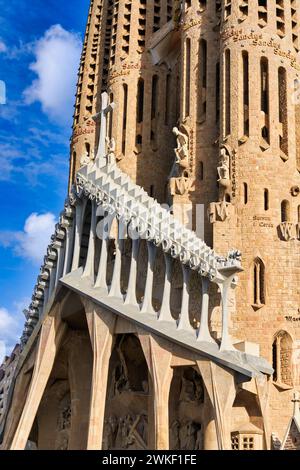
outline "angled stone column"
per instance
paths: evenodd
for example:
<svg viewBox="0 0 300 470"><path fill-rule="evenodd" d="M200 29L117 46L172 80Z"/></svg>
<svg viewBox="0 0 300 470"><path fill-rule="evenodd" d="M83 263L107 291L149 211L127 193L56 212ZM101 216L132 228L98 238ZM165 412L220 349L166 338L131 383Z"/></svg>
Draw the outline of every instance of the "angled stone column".
<svg viewBox="0 0 300 470"><path fill-rule="evenodd" d="M89 335L87 331L72 331L68 343L68 373L71 398L71 423L68 450L86 450L88 437L90 400L93 364L93 358Z"/></svg>
<svg viewBox="0 0 300 470"><path fill-rule="evenodd" d="M146 278L146 282L144 295L144 299L142 304L141 313L151 313L156 316L156 313L152 304L153 283L154 273L154 269L156 254L156 246L151 242L147 241L148 257L147 269Z"/></svg>
<svg viewBox="0 0 300 470"><path fill-rule="evenodd" d="M108 288L106 279L107 273L108 251L109 236L115 215L105 215L105 219L101 222L99 232L97 227L97 235L102 239L101 247L101 251L99 263L98 273L95 285L95 288L104 288L107 292Z"/></svg>
<svg viewBox="0 0 300 470"><path fill-rule="evenodd" d="M190 266L182 265L183 279L183 288L182 295L181 310L179 318L177 327L179 330L194 331L193 327L191 325L189 317L189 284L191 271L189 267Z"/></svg>
<svg viewBox="0 0 300 470"><path fill-rule="evenodd" d="M94 266L95 250L96 228L96 212L97 208L96 203L95 201L92 201L91 214L91 223L89 241L87 257L86 263L83 274L82 278L91 277L92 279L94 283Z"/></svg>
<svg viewBox="0 0 300 470"><path fill-rule="evenodd" d="M67 326L60 320L59 307L53 312L53 316L48 316L45 320L41 330L39 343L35 366L31 383L25 405L11 446L11 450L21 450L25 449L29 435L31 431L36 414L44 392L54 364L55 358L67 330Z"/></svg>
<svg viewBox="0 0 300 470"><path fill-rule="evenodd" d="M137 273L137 265L140 242L140 240L138 239L133 239L132 242L132 250L130 270L128 285L127 292L125 300L125 305L132 305L138 307L138 304L136 296Z"/></svg>
<svg viewBox="0 0 300 470"><path fill-rule="evenodd" d="M153 335L147 334L142 330L138 329L138 334L147 363L152 380L153 408L153 429L151 429L151 422L149 428L149 437L148 448L158 450L169 450L169 395L171 383L173 375L173 369L171 368L172 354L167 348L167 343L163 340Z"/></svg>
<svg viewBox="0 0 300 470"><path fill-rule="evenodd" d="M126 235L127 226L120 221L118 223L118 237L116 240L116 252L114 264L113 274L112 281L109 292L109 296L118 298L123 300L123 296L121 290L121 279L122 257L125 233Z"/></svg>
<svg viewBox="0 0 300 470"><path fill-rule="evenodd" d="M34 368L35 360L38 348L38 343L29 353L19 372L17 374L12 401L6 416L4 416L4 422L1 421L0 431L2 432L5 424L4 438L2 443L0 446L0 450L9 450L24 408L28 391L29 390Z"/></svg>
<svg viewBox="0 0 300 470"><path fill-rule="evenodd" d="M93 369L91 393L89 422L87 450L102 450L102 445L106 397L109 365L113 344L113 336L116 319L115 315L111 313L103 311L98 307L89 301L83 300L86 312L93 352Z"/></svg>
<svg viewBox="0 0 300 470"><path fill-rule="evenodd" d="M270 392L270 388L271 382L266 375L254 378L257 392L257 400L260 407L263 419L264 433L265 441L265 445L267 450L271 450L271 428L269 408Z"/></svg>
<svg viewBox="0 0 300 470"><path fill-rule="evenodd" d="M235 375L234 371L226 369L208 360L204 359L202 360L197 360L197 365L204 382L205 387L213 408L213 413L209 425L208 432L210 432L210 436L209 440L207 439L207 446L211 449L213 442L217 442L218 450L231 450L231 422L232 408L236 395ZM216 439L214 438L213 433L214 425L216 430Z"/></svg>
<svg viewBox="0 0 300 470"><path fill-rule="evenodd" d="M198 334L197 340L203 342L215 343L214 339L211 336L209 329L208 321L209 307L209 279L206 277L202 277L202 306L201 311L200 326Z"/></svg>
<svg viewBox="0 0 300 470"><path fill-rule="evenodd" d="M161 321L174 321L173 317L172 317L170 305L171 293L172 270L173 266L173 261L172 257L168 254L164 253L165 265L165 277L163 293L162 303L158 319Z"/></svg>
<svg viewBox="0 0 300 470"><path fill-rule="evenodd" d="M66 220L65 225L66 234L65 243L65 247L64 252L65 250L64 260L63 273L62 275L63 277L70 272L71 268L73 252L73 248L75 233L75 221L70 222Z"/></svg>
<svg viewBox="0 0 300 470"><path fill-rule="evenodd" d="M221 284L219 286L221 292L222 302L222 335L221 342L220 351L234 351L235 349L233 346L232 341L229 334L229 320L228 299L229 291L231 287L235 275L225 278L225 281Z"/></svg>

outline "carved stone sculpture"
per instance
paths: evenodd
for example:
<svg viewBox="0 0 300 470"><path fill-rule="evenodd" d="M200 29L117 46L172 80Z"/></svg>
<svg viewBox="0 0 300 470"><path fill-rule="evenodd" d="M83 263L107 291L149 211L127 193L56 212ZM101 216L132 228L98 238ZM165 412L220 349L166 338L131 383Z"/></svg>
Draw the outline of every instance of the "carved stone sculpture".
<svg viewBox="0 0 300 470"><path fill-rule="evenodd" d="M279 225L279 230L281 238L286 241L294 240L296 236L295 230L294 228L294 224L290 222L284 222Z"/></svg>
<svg viewBox="0 0 300 470"><path fill-rule="evenodd" d="M114 138L111 138L111 140L108 136L106 139L107 147L107 159L109 164L111 164L115 162L116 158L116 142Z"/></svg>
<svg viewBox="0 0 300 470"><path fill-rule="evenodd" d="M223 145L220 150L220 154L219 165L217 169L218 173L218 180L220 191L219 199L221 203L223 201L225 202L228 195L231 199L231 153L232 155L231 149L227 146Z"/></svg>
<svg viewBox="0 0 300 470"><path fill-rule="evenodd" d="M179 166L180 170L180 176L182 176L184 172L184 171L188 171L189 167L189 140L187 135L182 132L176 127L174 129L173 127L173 132L176 137L177 141L177 147L175 150L176 160L176 164Z"/></svg>
<svg viewBox="0 0 300 470"><path fill-rule="evenodd" d="M90 164L91 160L91 158L88 152L86 151L82 156L80 160L80 166L82 167L87 165Z"/></svg>

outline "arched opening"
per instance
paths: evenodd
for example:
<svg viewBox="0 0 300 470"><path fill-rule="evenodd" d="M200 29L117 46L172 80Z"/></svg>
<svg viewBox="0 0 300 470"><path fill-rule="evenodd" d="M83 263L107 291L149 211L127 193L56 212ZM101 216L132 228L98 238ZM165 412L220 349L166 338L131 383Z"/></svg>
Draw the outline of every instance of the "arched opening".
<svg viewBox="0 0 300 470"><path fill-rule="evenodd" d="M88 249L89 244L91 227L92 209L92 205L91 201L88 201L85 211L81 239L80 257L79 262L79 267L85 267L87 259Z"/></svg>
<svg viewBox="0 0 300 470"><path fill-rule="evenodd" d="M243 183L243 201L246 206L248 203L248 185L247 183Z"/></svg>
<svg viewBox="0 0 300 470"><path fill-rule="evenodd" d="M171 286L171 296L170 303L171 313L174 319L178 320L180 314L182 302L183 282L183 277L182 266L179 260L177 258L173 264L173 268Z"/></svg>
<svg viewBox="0 0 300 470"><path fill-rule="evenodd" d="M156 75L154 75L152 79L152 86L151 105L151 118L152 120L156 118L157 114L158 100L158 89L159 77Z"/></svg>
<svg viewBox="0 0 300 470"><path fill-rule="evenodd" d="M105 450L144 450L148 448L148 424L149 390L149 380L148 369L144 354L139 339L133 334L118 334L115 339L115 345L111 357L109 367L108 381L102 449Z"/></svg>
<svg viewBox="0 0 300 470"><path fill-rule="evenodd" d="M138 257L137 266L137 278L136 293L138 302L142 303L143 299L144 299L144 295L146 283L147 266L148 260L148 254L147 243L145 239L141 239L140 241Z"/></svg>
<svg viewBox="0 0 300 470"><path fill-rule="evenodd" d="M290 204L288 200L283 200L281 204L281 223L290 222Z"/></svg>
<svg viewBox="0 0 300 470"><path fill-rule="evenodd" d="M216 70L215 89L215 93L216 101L215 105L216 119L216 123L219 123L220 117L220 65L219 61L216 65Z"/></svg>
<svg viewBox="0 0 300 470"><path fill-rule="evenodd" d="M264 189L264 210L267 211L269 210L269 191L268 189Z"/></svg>
<svg viewBox="0 0 300 470"><path fill-rule="evenodd" d="M141 123L143 122L144 104L144 81L141 77L138 82L137 102L137 123Z"/></svg>
<svg viewBox="0 0 300 470"><path fill-rule="evenodd" d="M185 102L184 106L185 112L185 117L188 117L190 114L190 106L191 84L191 39L187 37L185 44L185 78L184 82L185 92L184 97L185 95Z"/></svg>
<svg viewBox="0 0 300 470"><path fill-rule="evenodd" d="M282 127L279 137L279 142L281 151L288 157L288 105L287 82L287 77L286 68L280 67L278 71L278 92L279 98L278 96L279 102L279 122Z"/></svg>
<svg viewBox="0 0 300 470"><path fill-rule="evenodd" d="M205 39L201 39L199 45L199 92L198 115L198 119L202 122L206 119L207 97L207 43Z"/></svg>
<svg viewBox="0 0 300 470"><path fill-rule="evenodd" d="M160 310L162 303L164 289L165 275L165 271L166 267L165 264L165 260L163 251L161 247L157 248L157 249L154 267L154 271L153 294L153 306L156 312Z"/></svg>
<svg viewBox="0 0 300 470"><path fill-rule="evenodd" d="M123 113L122 132L122 154L125 155L126 149L126 141L127 123L127 117L128 97L128 86L127 84L123 84Z"/></svg>
<svg viewBox="0 0 300 470"><path fill-rule="evenodd" d="M90 337L87 323L85 310L78 295L69 293L65 298L61 306L61 313L62 321L68 326L61 346L58 352L44 393L36 417L36 422L34 426L37 431L37 450L83 450L87 448L88 428L89 424L87 419L89 415L93 362L93 355Z"/></svg>
<svg viewBox="0 0 300 470"><path fill-rule="evenodd" d="M265 303L266 299L265 298L266 294L265 277L265 266L263 262L260 258L256 258L253 265L253 298L252 302L255 307L262 307Z"/></svg>
<svg viewBox="0 0 300 470"><path fill-rule="evenodd" d="M90 143L86 142L85 145L85 149L86 155L89 159L91 156L91 148Z"/></svg>
<svg viewBox="0 0 300 470"><path fill-rule="evenodd" d="M243 51L242 53L243 75L243 135L245 136L249 136L249 55L247 51Z"/></svg>
<svg viewBox="0 0 300 470"><path fill-rule="evenodd" d="M166 86L165 105L165 125L169 125L170 124L171 112L171 100L172 94L171 90L172 82L171 74L169 72L166 77Z"/></svg>
<svg viewBox="0 0 300 470"><path fill-rule="evenodd" d="M121 273L121 291L124 295L125 294L127 293L129 278L131 262L132 252L132 238L128 236L127 230L124 239L122 243L122 252Z"/></svg>
<svg viewBox="0 0 300 470"><path fill-rule="evenodd" d="M204 180L204 164L201 160L199 163L199 180L202 181Z"/></svg>
<svg viewBox="0 0 300 470"><path fill-rule="evenodd" d="M273 379L276 383L285 385L291 387L293 386L292 363L292 356L293 342L291 336L285 331L279 331L275 336L272 346L273 369L274 369Z"/></svg>
<svg viewBox="0 0 300 470"><path fill-rule="evenodd" d="M231 131L231 56L230 51L228 48L225 52L224 57L225 62L224 73L225 74L224 79L225 96L224 117L225 124L224 128L225 134L226 136L230 135Z"/></svg>
<svg viewBox="0 0 300 470"><path fill-rule="evenodd" d="M203 432L202 419L204 403L204 386L202 378L194 367L175 367L169 397L169 430L170 450L203 450Z"/></svg>
<svg viewBox="0 0 300 470"><path fill-rule="evenodd" d="M191 325L196 329L200 326L201 311L202 299L202 281L201 277L198 272L192 270L189 283L189 317Z"/></svg>
<svg viewBox="0 0 300 470"><path fill-rule="evenodd" d="M262 126L262 138L268 143L270 143L270 135L269 128L270 130L269 113L269 65L267 57L262 57L260 62L261 84L261 110L264 122Z"/></svg>
<svg viewBox="0 0 300 470"><path fill-rule="evenodd" d="M116 256L117 242L119 234L119 229L118 220L115 218L112 223L108 241L108 248L107 263L106 280L107 286L111 286L114 270Z"/></svg>

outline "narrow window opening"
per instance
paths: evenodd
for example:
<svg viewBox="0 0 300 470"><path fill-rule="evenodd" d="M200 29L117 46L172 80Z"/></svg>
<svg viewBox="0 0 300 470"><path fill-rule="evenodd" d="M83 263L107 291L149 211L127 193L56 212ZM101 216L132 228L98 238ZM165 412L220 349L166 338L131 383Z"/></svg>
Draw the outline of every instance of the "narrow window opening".
<svg viewBox="0 0 300 470"><path fill-rule="evenodd" d="M216 99L216 123L218 123L220 119L220 64L219 61L216 65L216 95L215 93Z"/></svg>
<svg viewBox="0 0 300 470"><path fill-rule="evenodd" d="M244 51L243 51L242 55L243 65L243 135L249 137L249 57L248 52Z"/></svg>
<svg viewBox="0 0 300 470"><path fill-rule="evenodd" d="M190 94L191 64L191 40L188 38L186 41L186 51L185 58L186 56L185 77L185 117L188 117L190 114Z"/></svg>
<svg viewBox="0 0 300 470"><path fill-rule="evenodd" d="M289 201L285 200L281 202L281 223L290 222L290 205Z"/></svg>
<svg viewBox="0 0 300 470"><path fill-rule="evenodd" d="M204 121L206 117L207 99L207 42L201 38L199 48L199 120Z"/></svg>
<svg viewBox="0 0 300 470"><path fill-rule="evenodd" d="M248 203L248 185L247 183L243 183L243 194L244 204L247 205Z"/></svg>
<svg viewBox="0 0 300 470"><path fill-rule="evenodd" d="M122 151L123 155L125 155L126 149L126 141L127 121L127 115L128 95L128 86L127 84L123 84L123 120L122 139Z"/></svg>
<svg viewBox="0 0 300 470"><path fill-rule="evenodd" d="M231 63L230 56L230 50L227 49L225 52L225 132L226 136L230 135L231 131L231 98L230 94L231 88L231 72L230 61Z"/></svg>
<svg viewBox="0 0 300 470"><path fill-rule="evenodd" d="M280 67L278 71L278 82L279 104L279 122L281 126L279 138L279 143L281 151L288 157L288 119L287 96L287 80L286 71L284 68Z"/></svg>
<svg viewBox="0 0 300 470"><path fill-rule="evenodd" d="M269 210L269 193L268 189L265 189L264 192L264 210L267 211Z"/></svg>
<svg viewBox="0 0 300 470"><path fill-rule="evenodd" d="M137 123L141 123L143 122L144 102L144 80L142 79L140 79L138 83L138 87L137 106Z"/></svg>
<svg viewBox="0 0 300 470"><path fill-rule="evenodd" d="M261 132L262 133L262 137L268 144L270 143L269 128L269 67L267 58L262 58L261 61L261 110L263 117L264 124L263 124Z"/></svg>

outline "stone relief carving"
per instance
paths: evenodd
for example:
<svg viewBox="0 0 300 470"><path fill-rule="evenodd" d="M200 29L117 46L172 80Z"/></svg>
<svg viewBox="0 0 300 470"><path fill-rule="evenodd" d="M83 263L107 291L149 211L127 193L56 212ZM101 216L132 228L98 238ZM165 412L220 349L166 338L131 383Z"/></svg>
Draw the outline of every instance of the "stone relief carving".
<svg viewBox="0 0 300 470"><path fill-rule="evenodd" d="M111 138L111 140L108 136L106 139L107 147L107 159L109 164L111 164L115 162L116 158L116 142L114 138Z"/></svg>
<svg viewBox="0 0 300 470"><path fill-rule="evenodd" d="M58 424L57 431L58 429L58 434L55 447L56 450L68 450L69 436L69 432L71 425L71 405L65 405L67 406L63 407L59 415L58 420Z"/></svg>
<svg viewBox="0 0 300 470"><path fill-rule="evenodd" d="M179 130L176 126L173 129L173 134L175 135L177 142L177 146L175 149L175 162L172 169L170 176L170 191L172 196L177 194L182 195L186 194L191 191L194 184L193 180L190 173L191 160L190 149L190 141L187 129L182 125Z"/></svg>
<svg viewBox="0 0 300 470"><path fill-rule="evenodd" d="M288 241L294 240L296 236L294 228L294 224L290 222L283 222L278 226L280 236L283 240Z"/></svg>
<svg viewBox="0 0 300 470"><path fill-rule="evenodd" d="M204 392L203 383L201 377L195 371L191 380L183 376L181 386L181 392L179 400L181 402L203 402L204 396Z"/></svg>
<svg viewBox="0 0 300 470"><path fill-rule="evenodd" d="M140 450L147 449L148 433L148 417L143 413L136 416L129 414L118 419L116 416L111 416L105 421L104 426L103 442L102 446L103 450L110 450L115 449L122 450L131 449Z"/></svg>
<svg viewBox="0 0 300 470"><path fill-rule="evenodd" d="M222 145L220 150L220 154L219 165L217 169L218 173L218 180L220 192L219 197L219 202L225 202L228 196L231 200L232 193L231 195L231 169L232 151L228 145Z"/></svg>
<svg viewBox="0 0 300 470"><path fill-rule="evenodd" d="M223 222L230 217L230 213L231 203L223 201L222 202L216 203L211 203L208 210L209 222L214 223L218 221L222 221Z"/></svg>
<svg viewBox="0 0 300 470"><path fill-rule="evenodd" d="M203 450L203 435L201 425L190 420L181 423L179 420L175 420L171 425L170 430L170 448L176 450Z"/></svg>
<svg viewBox="0 0 300 470"><path fill-rule="evenodd" d="M91 164L92 159L88 152L86 150L85 153L81 156L80 161L80 166L82 167L88 165L90 162Z"/></svg>
<svg viewBox="0 0 300 470"><path fill-rule="evenodd" d="M230 218L231 213L230 209L232 205L231 201L235 196L236 185L235 158L235 152L226 144L222 144L220 148L220 155L217 169L219 189L219 201L210 204L208 211L208 215L210 223L215 223L219 221L223 222Z"/></svg>

